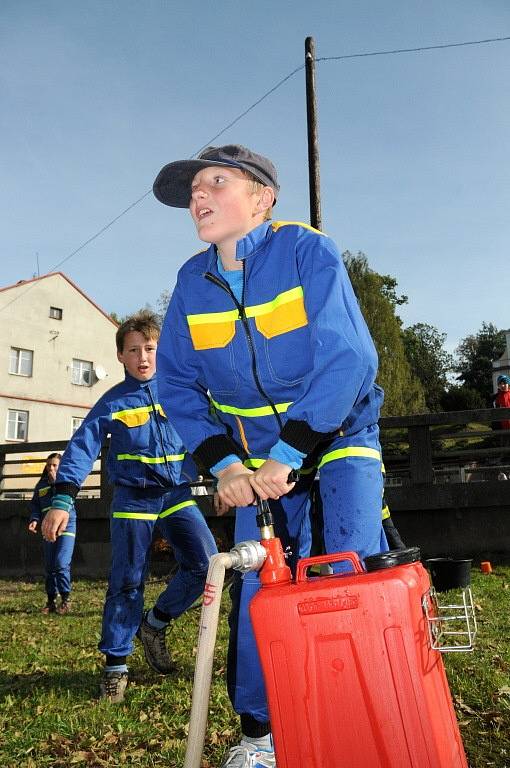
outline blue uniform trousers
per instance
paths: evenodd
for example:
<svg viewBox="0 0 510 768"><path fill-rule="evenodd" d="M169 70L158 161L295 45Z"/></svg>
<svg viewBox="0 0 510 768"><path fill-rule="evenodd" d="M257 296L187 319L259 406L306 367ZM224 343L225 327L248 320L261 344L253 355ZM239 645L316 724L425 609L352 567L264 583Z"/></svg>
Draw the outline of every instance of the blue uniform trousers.
<svg viewBox="0 0 510 768"><path fill-rule="evenodd" d="M76 532L76 510L72 508L66 530L53 542L43 541L43 548L46 577L45 582L45 587L49 602L53 602L58 594L66 596L70 593L72 588L71 577L71 563L74 549Z"/></svg>
<svg viewBox="0 0 510 768"><path fill-rule="evenodd" d="M178 568L177 572L157 599L156 606L172 618L176 618L194 603L203 591L210 557L217 552L216 544L203 516L191 495L189 487L182 486L171 489L140 489L116 486L112 503L111 532L111 566L103 615L102 636L98 647L101 652L115 656L126 656L133 652L133 640L142 618L145 580L149 565L153 529L157 525L163 538L171 545Z"/></svg>
<svg viewBox="0 0 510 768"><path fill-rule="evenodd" d="M388 549L382 526L381 512L382 484L381 459L378 427L373 425L349 437L337 437L318 457L319 483L323 509L323 536L327 552L354 551L362 558ZM264 683L248 611L250 601L260 586L257 573L250 572L242 576L237 573L231 589L232 603L227 675L229 695L234 709L240 714L249 714L261 723L269 720ZM308 537L309 503L310 486L314 472L303 476L291 494L269 503L274 517L276 535L280 537L284 550L291 553L288 563L294 570L297 558L305 555L299 539L302 534ZM256 507L237 508L235 538L236 542L248 539L260 539L260 533L256 523Z"/></svg>

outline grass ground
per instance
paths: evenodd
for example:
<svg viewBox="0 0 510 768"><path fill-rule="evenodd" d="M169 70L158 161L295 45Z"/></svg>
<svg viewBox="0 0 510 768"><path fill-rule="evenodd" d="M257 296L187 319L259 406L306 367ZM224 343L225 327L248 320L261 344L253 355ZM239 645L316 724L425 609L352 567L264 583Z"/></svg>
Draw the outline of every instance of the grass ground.
<svg viewBox="0 0 510 768"><path fill-rule="evenodd" d="M114 705L95 699L103 657L96 650L105 585L97 582L77 582L73 596L73 614L66 616L44 616L39 612L45 598L40 584L0 581L0 768L43 768L127 766L176 768L183 765L194 668L194 655L200 611L195 609L177 623L168 640L179 670L171 679L158 676L145 665L139 646L130 660L130 683L124 704ZM477 647L473 654L450 654L444 657L471 768L510 768L510 568L497 568L490 577L474 573L473 584L479 628ZM218 766L225 751L238 738L237 725L225 693L225 657L228 599L225 595L220 623L203 768ZM148 583L146 604L162 589L161 581Z"/></svg>

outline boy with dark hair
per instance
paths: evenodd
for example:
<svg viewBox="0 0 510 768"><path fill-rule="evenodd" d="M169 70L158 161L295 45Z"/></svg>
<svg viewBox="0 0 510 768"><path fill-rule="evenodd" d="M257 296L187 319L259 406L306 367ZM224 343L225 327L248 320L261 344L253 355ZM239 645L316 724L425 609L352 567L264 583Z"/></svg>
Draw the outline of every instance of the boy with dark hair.
<svg viewBox="0 0 510 768"><path fill-rule="evenodd" d="M159 325L156 315L144 310L124 321L116 332L117 356L125 368L125 380L116 385L101 397L69 442L61 461L56 480L56 494L41 528L47 541L54 541L65 528L74 499L93 465L107 435L111 435L107 466L114 489L111 511L111 564L99 648L105 655L106 661L100 685L100 695L116 703L122 701L128 681L127 656L132 653L135 633L142 642L147 662L159 673L168 675L174 668L166 646L165 635L169 623L190 607L203 591L209 558L217 552L214 539L191 494L189 482L195 479L195 467L159 402L155 372ZM150 611L143 612L144 581L148 570L153 529L156 524L172 549L179 568Z"/></svg>
<svg viewBox="0 0 510 768"><path fill-rule="evenodd" d="M255 496L270 500L276 531L293 564L300 549L308 515L310 482L318 467L324 519L323 536L327 552L354 550L362 557L388 549L381 522L382 475L377 423L384 393L375 383L377 355L336 246L327 236L303 223L268 221L279 190L276 171L270 160L239 145L207 148L197 159L174 162L164 166L153 185L156 198L169 206L189 208L200 238L211 245L182 266L164 323L158 355L158 377L160 397L190 451L218 478L218 494L229 506L236 506L236 541L259 538L253 505ZM224 765L233 768L270 768L275 762L263 682L247 607L258 586L257 573L237 577L233 591L228 672L229 695L241 719L242 743L232 749ZM288 482L291 469L303 471L299 483Z"/></svg>

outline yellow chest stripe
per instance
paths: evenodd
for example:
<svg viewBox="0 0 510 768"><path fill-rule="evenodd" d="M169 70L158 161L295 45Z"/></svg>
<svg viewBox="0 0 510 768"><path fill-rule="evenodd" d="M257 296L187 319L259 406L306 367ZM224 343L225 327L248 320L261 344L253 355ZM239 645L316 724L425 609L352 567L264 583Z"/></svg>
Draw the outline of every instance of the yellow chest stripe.
<svg viewBox="0 0 510 768"><path fill-rule="evenodd" d="M303 297L304 295L302 286L298 286L283 292L270 301L260 304L245 307L245 313L247 317L256 317L269 314L273 312L280 307ZM188 315L187 319L189 326L213 323L222 323L240 320L238 309L228 311L196 314Z"/></svg>
<svg viewBox="0 0 510 768"><path fill-rule="evenodd" d="M116 412L112 412L112 419L121 419L127 414L141 414L150 413L155 410L164 416L164 412L161 405L159 403L155 403L155 409L152 405L136 407L137 408L126 409Z"/></svg>
<svg viewBox="0 0 510 768"><path fill-rule="evenodd" d="M275 310L284 305L303 297L303 290L302 286L297 286L297 287L281 293L272 300L258 305L254 305L245 309L247 317L255 317L272 313Z"/></svg>
<svg viewBox="0 0 510 768"><path fill-rule="evenodd" d="M120 421L129 427L137 427L143 425L149 421L151 413L157 411L162 417L167 418L161 405L157 403L154 408L152 405L123 410L111 413L111 419Z"/></svg>
<svg viewBox="0 0 510 768"><path fill-rule="evenodd" d="M238 309L229 310L229 311L188 315L187 319L189 326L213 323L222 323L240 320Z"/></svg>

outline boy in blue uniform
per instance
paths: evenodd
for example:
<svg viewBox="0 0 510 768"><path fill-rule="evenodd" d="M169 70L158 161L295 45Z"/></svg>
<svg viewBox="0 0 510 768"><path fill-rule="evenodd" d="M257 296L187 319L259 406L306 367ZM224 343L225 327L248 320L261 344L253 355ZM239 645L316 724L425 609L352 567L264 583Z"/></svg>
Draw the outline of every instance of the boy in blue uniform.
<svg viewBox="0 0 510 768"><path fill-rule="evenodd" d="M253 504L255 495L270 500L276 531L293 562L300 551L308 517L310 481L318 467L324 519L323 534L326 551L356 550L362 557L388 549L381 522L382 475L377 423L384 393L375 383L377 355L336 246L327 236L303 223L271 221L271 210L279 191L275 167L268 159L236 144L206 149L197 159L173 162L163 168L154 183L154 194L163 204L189 209L200 238L211 245L182 266L164 323L158 354L158 378L161 401L190 451L218 478L218 492L223 502L236 507L236 540L259 538ZM263 681L248 615L248 604L259 585L256 573L238 579L233 592L228 673L229 696L241 719L242 740L226 757L229 768L275 766ZM296 484L288 482L290 470L302 470L301 480Z"/></svg>
<svg viewBox="0 0 510 768"><path fill-rule="evenodd" d="M195 467L159 402L155 371L159 326L156 316L147 311L141 311L121 324L116 333L117 356L125 368L125 379L102 396L73 436L64 453L56 479L56 494L43 523L43 536L51 542L65 529L74 498L89 473L107 435L111 435L107 469L114 486L111 522L111 564L99 648L107 658L100 686L101 696L116 702L122 701L128 680L127 656L132 653L135 633L142 642L147 662L161 674L171 673L173 665L165 643L165 633L170 621L183 613L203 592L210 557L217 552L214 539L191 494L189 484L195 477ZM143 613L144 582L148 568L153 529L156 524L172 548L179 569L151 610Z"/></svg>
<svg viewBox="0 0 510 768"><path fill-rule="evenodd" d="M71 572L71 562L74 549L76 532L76 513L73 505L69 511L69 518L66 528L56 542L43 541L44 560L46 573L45 586L47 597L47 605L41 610L45 614L55 613L64 614L70 611L69 598L72 589ZM36 485L30 507L30 515L28 529L31 533L36 533L47 511L51 508L53 498L55 494L55 481L61 458L61 453L51 453L46 460L45 468L40 479ZM60 595L61 601L60 606L56 604L57 595Z"/></svg>

